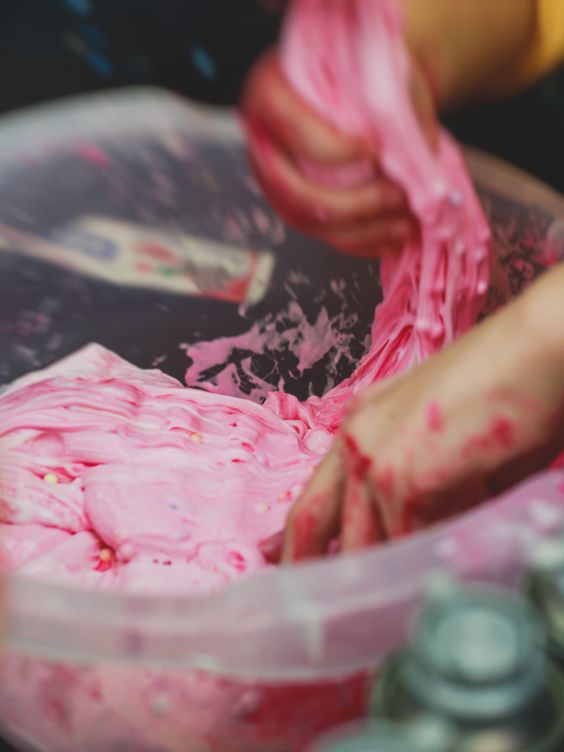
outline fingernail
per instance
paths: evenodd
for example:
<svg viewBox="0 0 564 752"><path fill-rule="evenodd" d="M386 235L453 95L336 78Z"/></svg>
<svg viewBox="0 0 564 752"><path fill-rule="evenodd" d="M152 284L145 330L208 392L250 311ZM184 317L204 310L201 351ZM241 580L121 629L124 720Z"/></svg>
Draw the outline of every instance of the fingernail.
<svg viewBox="0 0 564 752"><path fill-rule="evenodd" d="M281 555L284 536L284 532L281 531L259 542L258 546L260 551L268 563L275 564L279 562Z"/></svg>

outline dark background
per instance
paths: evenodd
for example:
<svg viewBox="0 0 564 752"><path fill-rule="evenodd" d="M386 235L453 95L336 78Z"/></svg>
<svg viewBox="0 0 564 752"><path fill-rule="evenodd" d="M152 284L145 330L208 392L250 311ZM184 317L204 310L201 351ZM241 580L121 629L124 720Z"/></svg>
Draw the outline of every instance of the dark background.
<svg viewBox="0 0 564 752"><path fill-rule="evenodd" d="M259 54L275 41L285 0L0 0L0 113L74 94L133 84L156 85L171 89L189 98L211 103L236 104L247 71ZM447 119L447 124L461 140L489 151L519 165L564 192L564 75L507 103L491 107L475 108Z"/></svg>

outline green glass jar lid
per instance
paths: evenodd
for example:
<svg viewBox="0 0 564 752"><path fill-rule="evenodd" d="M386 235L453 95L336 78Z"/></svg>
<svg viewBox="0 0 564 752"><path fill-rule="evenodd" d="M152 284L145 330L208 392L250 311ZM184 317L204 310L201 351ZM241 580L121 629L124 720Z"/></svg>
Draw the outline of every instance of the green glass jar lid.
<svg viewBox="0 0 564 752"><path fill-rule="evenodd" d="M401 669L402 681L421 703L435 711L451 714L460 719L497 718L517 711L540 691L544 679L545 663L543 649L544 635L541 623L531 607L523 600L506 591L483 588L463 588L437 599L426 608L416 625L411 645Z"/></svg>

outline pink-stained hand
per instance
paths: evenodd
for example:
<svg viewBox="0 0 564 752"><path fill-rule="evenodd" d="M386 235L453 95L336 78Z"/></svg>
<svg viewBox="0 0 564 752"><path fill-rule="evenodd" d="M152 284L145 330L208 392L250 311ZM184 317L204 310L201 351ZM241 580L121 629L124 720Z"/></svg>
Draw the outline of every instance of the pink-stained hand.
<svg viewBox="0 0 564 752"><path fill-rule="evenodd" d="M289 514L284 535L265 542L263 552L270 561L295 561L326 554L336 540L341 551L354 551L382 540L405 535L467 509L503 491L553 461L564 448L564 347L558 330L564 313L564 267L549 273L524 296L410 373L370 388L354 402L332 449Z"/></svg>
<svg viewBox="0 0 564 752"><path fill-rule="evenodd" d="M280 67L276 51L272 50L259 61L249 76L242 103L242 108L251 162L262 189L280 215L293 227L326 242L347 253L362 257L376 257L382 253L397 250L417 231L417 225L409 210L404 192L383 174L379 162L379 147L377 143L348 136L338 131L314 112L289 85ZM431 89L421 68L413 63L413 100L423 128L431 144L435 145L438 131Z"/></svg>

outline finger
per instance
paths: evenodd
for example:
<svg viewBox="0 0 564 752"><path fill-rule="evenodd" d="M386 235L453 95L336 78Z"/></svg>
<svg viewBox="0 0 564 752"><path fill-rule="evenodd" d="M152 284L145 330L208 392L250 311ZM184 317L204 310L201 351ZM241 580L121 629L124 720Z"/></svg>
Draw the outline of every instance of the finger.
<svg viewBox="0 0 564 752"><path fill-rule="evenodd" d="M315 473L302 496L290 511L286 526L282 556L282 562L297 561L321 555L326 552L331 541L338 533L340 520L341 498L343 476L338 447L334 446Z"/></svg>
<svg viewBox="0 0 564 752"><path fill-rule="evenodd" d="M352 552L364 548L384 539L383 531L378 516L377 509L373 502L368 484L364 482L354 473L347 473L346 486L342 515L341 550L345 552Z"/></svg>
<svg viewBox="0 0 564 752"><path fill-rule="evenodd" d="M439 486L433 491L413 495L407 494L402 496L397 500L394 508L395 514L389 516L386 529L392 538L412 533L450 518L473 508L486 500L489 496L483 476L477 474L449 480L444 486Z"/></svg>
<svg viewBox="0 0 564 752"><path fill-rule="evenodd" d="M377 178L369 183L347 188L329 187L313 183L302 174L298 167L273 146L267 138L260 135L249 139L249 150L252 163L261 185L267 186L271 197L277 205L281 200L289 210L298 218L313 220L327 224L338 224L349 223L390 211L408 211L407 201L401 189L385 178Z"/></svg>
<svg viewBox="0 0 564 752"><path fill-rule="evenodd" d="M363 220L357 220L354 224L338 225L330 222L306 218L297 213L294 206L289 204L280 194L273 191L270 185L262 179L259 172L254 170L264 195L275 208L280 217L290 226L303 233L315 237L348 253L363 258L373 258L388 255L396 255L401 249L414 230L413 220L407 213L399 212L382 213L377 220L370 218ZM410 231L405 234L403 225L397 230L390 228L407 221ZM363 228L367 230L366 237L362 240Z"/></svg>
<svg viewBox="0 0 564 752"><path fill-rule="evenodd" d="M258 546L260 551L267 562L273 564L279 563L282 553L282 549L284 538L284 534L282 530L259 542Z"/></svg>
<svg viewBox="0 0 564 752"><path fill-rule="evenodd" d="M374 140L369 145L357 138L343 134L317 114L294 90L281 69L276 52L272 50L259 61L249 76L242 103L243 114L248 124L261 123L270 134L275 134L277 142L285 152L297 159L305 159L321 164L334 165L352 162L366 156L368 150L377 155L378 147Z"/></svg>
<svg viewBox="0 0 564 752"><path fill-rule="evenodd" d="M352 432L355 420L354 417L343 430L343 439L341 445L342 458L346 476L346 482L342 514L341 551L353 551L367 546L383 538L383 532L371 494L370 478L372 474L373 462L371 457L358 442L358 436Z"/></svg>
<svg viewBox="0 0 564 752"><path fill-rule="evenodd" d="M349 254L364 258L371 258L380 257L384 252L397 251L416 236L418 230L415 221L407 216L400 214L389 214L369 222L336 230L318 231L316 236L320 239Z"/></svg>
<svg viewBox="0 0 564 752"><path fill-rule="evenodd" d="M362 258L373 258L397 254L408 241L417 234L417 225L410 215L401 211L397 212L381 212L377 218L358 219L354 222L340 225L327 221L316 220L309 217L304 217L301 211L282 194L273 190L268 180L263 177L259 168L255 168L255 173L265 196L276 209L280 216L293 228L305 234L314 236L346 253ZM312 212L324 212L318 206Z"/></svg>
<svg viewBox="0 0 564 752"><path fill-rule="evenodd" d="M384 178L384 173L371 159L367 157L353 163L349 163L337 166L333 165L327 166L301 159L295 162L304 176L313 183L332 187L349 188L354 188L371 182L378 178Z"/></svg>

